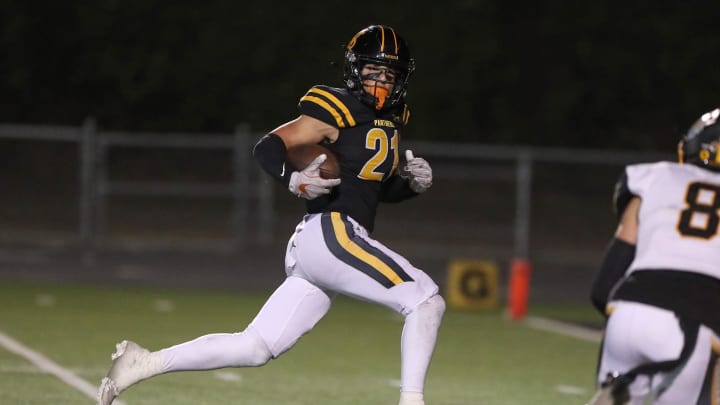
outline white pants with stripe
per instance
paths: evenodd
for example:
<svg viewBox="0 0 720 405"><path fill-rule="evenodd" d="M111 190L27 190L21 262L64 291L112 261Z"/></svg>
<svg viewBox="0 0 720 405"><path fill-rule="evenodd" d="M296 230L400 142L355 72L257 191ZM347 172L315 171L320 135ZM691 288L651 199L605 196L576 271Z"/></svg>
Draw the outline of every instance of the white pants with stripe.
<svg viewBox="0 0 720 405"><path fill-rule="evenodd" d="M367 231L350 218L337 213L308 215L297 227L288 244L285 261L287 279L272 295L249 326L263 338L275 358L287 350L304 334L311 330L330 308L331 298L337 293L385 306L404 315L408 314L420 304L438 293L438 286L427 274L413 266L403 257L368 236Z"/></svg>
<svg viewBox="0 0 720 405"><path fill-rule="evenodd" d="M641 364L670 360L677 358L682 350L684 337L677 318L671 311L639 303L623 301L611 302L612 313L607 323L598 373L598 385L609 372L625 372ZM699 331L695 348L687 361L671 372L664 372L651 376L639 375L630 386L631 401L633 405L645 404L646 399L652 398L653 405L711 405L718 404L717 367L717 360L720 349L718 337L708 328L701 326Z"/></svg>
<svg viewBox="0 0 720 405"><path fill-rule="evenodd" d="M337 213L307 215L297 227L288 244L285 261L287 278L273 293L247 328L243 332L210 334L161 350L163 373L187 370L204 370L228 367L246 367L261 366L288 350L328 312L332 297L338 293L385 306L404 315L405 319L401 340L401 390L409 395L421 395L445 306L443 299L438 294L438 286L422 271L414 267L404 258L368 236L367 231L353 220Z"/></svg>

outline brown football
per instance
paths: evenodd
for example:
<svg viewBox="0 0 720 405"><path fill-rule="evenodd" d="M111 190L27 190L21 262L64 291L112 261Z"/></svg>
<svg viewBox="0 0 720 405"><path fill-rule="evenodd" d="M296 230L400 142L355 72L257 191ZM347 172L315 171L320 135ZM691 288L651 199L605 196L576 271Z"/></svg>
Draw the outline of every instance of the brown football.
<svg viewBox="0 0 720 405"><path fill-rule="evenodd" d="M302 170L310 164L315 158L321 154L325 154L328 158L320 165L320 174L323 179L332 179L340 177L340 170L338 161L336 157L330 150L323 146L318 144L304 144L292 147L287 150L286 157L287 161L297 170Z"/></svg>

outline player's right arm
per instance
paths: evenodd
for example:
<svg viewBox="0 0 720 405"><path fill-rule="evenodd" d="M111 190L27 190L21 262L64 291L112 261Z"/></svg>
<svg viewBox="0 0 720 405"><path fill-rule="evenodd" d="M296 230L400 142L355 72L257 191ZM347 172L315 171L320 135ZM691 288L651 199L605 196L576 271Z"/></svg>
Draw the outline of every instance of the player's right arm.
<svg viewBox="0 0 720 405"><path fill-rule="evenodd" d="M641 203L641 199L637 196L630 194L627 185L627 177L623 176L617 184L614 198L617 212L620 217L616 231L606 250L600 269L596 274L592 284L590 297L594 306L601 314L606 315L606 307L613 288L624 275L635 257L635 249L637 241L638 223L638 215Z"/></svg>
<svg viewBox="0 0 720 405"><path fill-rule="evenodd" d="M333 140L337 139L338 129L307 115L301 115L297 118L281 125L259 140L253 150L253 155L266 172L286 186L294 194L302 198L311 199L330 192L330 188L339 184L339 179L326 180L319 176L318 168L324 159L312 162L308 167L298 171L286 161L286 154L288 149L296 145L318 143L325 139Z"/></svg>
<svg viewBox="0 0 720 405"><path fill-rule="evenodd" d="M323 86L313 86L300 100L298 107L301 113L298 117L279 126L262 138L255 146L253 154L265 171L288 187L294 169L285 160L287 149L302 144L315 144L325 140L333 143L338 139L340 125L334 118L339 117L338 112L347 110L344 104L332 94L328 92L332 89ZM329 100L335 100L335 104L328 104Z"/></svg>
<svg viewBox="0 0 720 405"><path fill-rule="evenodd" d="M638 215L641 203L641 199L635 195L629 202L624 210L614 236L617 239L634 246L637 242L638 226Z"/></svg>
<svg viewBox="0 0 720 405"><path fill-rule="evenodd" d="M315 144L325 140L333 142L337 139L339 132L338 128L332 126L324 122L310 116L302 114L295 119L285 123L275 129L270 133L277 135L284 143L286 149L303 144Z"/></svg>

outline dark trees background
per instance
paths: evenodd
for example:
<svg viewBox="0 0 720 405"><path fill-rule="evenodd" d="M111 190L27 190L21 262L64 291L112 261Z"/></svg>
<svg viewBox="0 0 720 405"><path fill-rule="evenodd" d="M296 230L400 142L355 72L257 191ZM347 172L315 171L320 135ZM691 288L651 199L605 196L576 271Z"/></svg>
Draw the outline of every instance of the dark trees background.
<svg viewBox="0 0 720 405"><path fill-rule="evenodd" d="M358 30L374 22L392 25L409 40L418 68L410 86L409 101L414 116L408 136L423 139L493 143L666 150L673 148L679 135L702 113L720 104L718 3L696 1L572 2L552 0L528 4L494 0L399 1L395 2L279 1L182 0L0 1L0 122L79 125L85 117L93 115L104 129L200 132L230 132L237 123L246 122L263 132L295 116L298 98L314 83L341 85L341 69L330 64L341 60L344 43Z"/></svg>

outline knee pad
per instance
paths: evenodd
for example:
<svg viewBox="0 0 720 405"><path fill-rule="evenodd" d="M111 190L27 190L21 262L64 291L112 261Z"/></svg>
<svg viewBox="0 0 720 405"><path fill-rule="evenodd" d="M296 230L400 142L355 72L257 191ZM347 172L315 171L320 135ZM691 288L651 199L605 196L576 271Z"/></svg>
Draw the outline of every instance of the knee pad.
<svg viewBox="0 0 720 405"><path fill-rule="evenodd" d="M243 336L246 343L240 347L243 347L245 352L242 357L241 364L235 366L248 367L255 367L264 365L273 358L273 356L264 340L254 331L251 329L247 329L238 335Z"/></svg>
<svg viewBox="0 0 720 405"><path fill-rule="evenodd" d="M431 297L417 306L413 312L409 315L415 315L424 320L439 324L442 318L446 308L445 301L440 295L436 294Z"/></svg>

